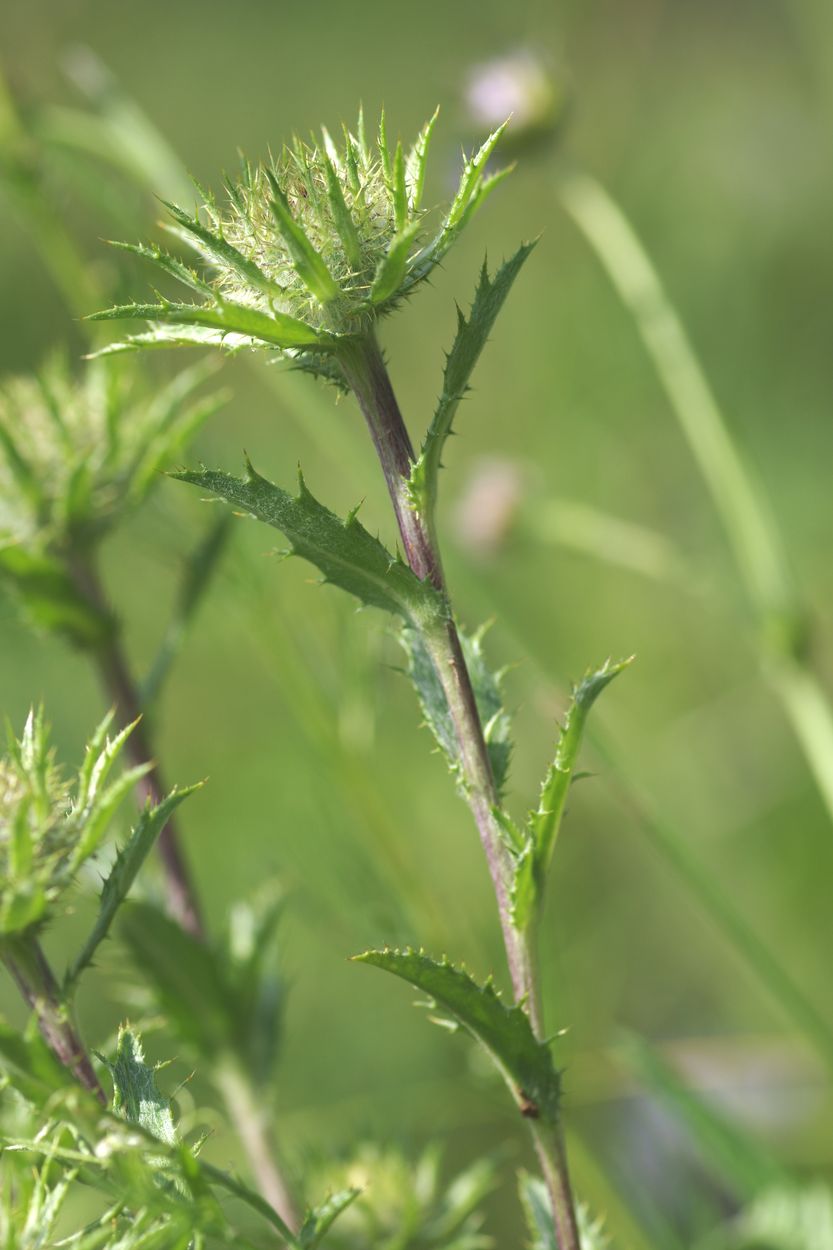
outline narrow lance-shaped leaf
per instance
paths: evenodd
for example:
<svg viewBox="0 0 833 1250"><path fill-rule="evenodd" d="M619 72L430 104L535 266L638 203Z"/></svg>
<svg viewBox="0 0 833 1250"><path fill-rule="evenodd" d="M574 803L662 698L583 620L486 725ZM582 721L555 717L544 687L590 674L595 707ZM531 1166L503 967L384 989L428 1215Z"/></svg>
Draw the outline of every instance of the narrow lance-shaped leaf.
<svg viewBox="0 0 833 1250"><path fill-rule="evenodd" d="M426 582L420 581L404 563L393 555L360 524L354 511L343 521L317 501L300 476L298 496L293 496L260 476L248 462L246 477L241 479L217 471L183 472L172 475L220 498L282 532L290 542L292 552L311 562L323 573L325 580L353 594L364 603L399 615L418 628L427 622L439 619L445 610L441 596Z"/></svg>
<svg viewBox="0 0 833 1250"><path fill-rule="evenodd" d="M107 936L117 912L130 890L140 869L174 810L185 798L199 788L199 784L179 791L175 790L156 806L146 805L125 846L119 850L101 890L98 915L90 935L66 974L64 985L65 994L69 995L76 987L81 974L91 963L98 947Z"/></svg>
<svg viewBox="0 0 833 1250"><path fill-rule="evenodd" d="M526 825L524 845L516 859L512 895L513 920L517 928L524 929L529 923L540 900L559 831L582 740L588 712L603 689L632 662L632 657L616 663L608 661L597 670L588 672L575 689L556 746L555 756L543 782L537 809L529 814Z"/></svg>
<svg viewBox="0 0 833 1250"><path fill-rule="evenodd" d="M529 1250L559 1250L557 1241L550 1197L545 1182L539 1178L522 1171L519 1175L519 1192L530 1237ZM583 1203L578 1203L577 1213L581 1250L610 1250L610 1240L606 1234L601 1219L592 1219Z"/></svg>
<svg viewBox="0 0 833 1250"><path fill-rule="evenodd" d="M516 277L535 244L523 244L509 261L503 264L492 279L484 262L468 320L459 308L457 331L451 350L447 355L441 396L418 458L411 472L409 491L413 506L432 526L438 487L438 478L442 454L458 408L468 389L470 378L499 313Z"/></svg>
<svg viewBox="0 0 833 1250"><path fill-rule="evenodd" d="M338 1217L354 1202L361 1192L358 1188L348 1188L332 1194L325 1202L309 1211L299 1232L298 1239L305 1250L315 1250Z"/></svg>
<svg viewBox="0 0 833 1250"><path fill-rule="evenodd" d="M490 982L480 987L467 972L446 962L438 963L423 954L412 951L372 950L354 957L358 961L384 969L405 980L429 996L434 1004L477 1039L487 1050L506 1081L522 1114L531 1118L541 1117L551 1123L557 1121L560 1095L560 1078L547 1045L535 1038L527 1015L520 1006L506 1007Z"/></svg>
<svg viewBox="0 0 833 1250"><path fill-rule="evenodd" d="M274 282L251 260L243 255L224 238L204 225L197 217L193 217L171 202L162 201L179 227L175 234L209 261L216 261L236 272L242 280L268 295L282 295L281 288Z"/></svg>
<svg viewBox="0 0 833 1250"><path fill-rule="evenodd" d="M406 158L406 180L408 189L411 213L417 213L421 206L424 189L427 156L434 127L439 114L439 108L437 108L428 123L424 126L410 150Z"/></svg>
<svg viewBox="0 0 833 1250"><path fill-rule="evenodd" d="M322 351L331 350L337 341L335 337L319 331L289 315L274 310L268 314L229 300L225 300L211 307L165 301L157 304L132 304L116 306L91 315L87 320L136 320L167 323L179 326L197 326L261 340L282 348L313 346Z"/></svg>

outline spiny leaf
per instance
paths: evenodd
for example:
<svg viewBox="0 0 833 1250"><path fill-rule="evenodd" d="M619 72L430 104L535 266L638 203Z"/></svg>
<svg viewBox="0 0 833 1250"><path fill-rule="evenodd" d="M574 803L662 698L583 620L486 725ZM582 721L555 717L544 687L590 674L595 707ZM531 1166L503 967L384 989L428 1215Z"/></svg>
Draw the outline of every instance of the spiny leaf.
<svg viewBox="0 0 833 1250"><path fill-rule="evenodd" d="M553 1124L557 1119L560 1094L560 1077L554 1066L548 1046L535 1038L528 1017L520 1006L505 1007L490 981L479 987L467 972L446 962L438 963L425 955L411 950L399 951L386 949L368 951L353 958L393 973L427 994L435 1005L450 1015L486 1048L508 1085L522 1114L534 1118L541 1117Z"/></svg>
<svg viewBox="0 0 833 1250"><path fill-rule="evenodd" d="M562 820L571 783L575 777L575 769L588 712L603 689L632 662L632 657L616 663L607 662L595 671L589 671L575 689L557 742L554 760L547 773L542 786L537 810L529 814L526 826L526 840L523 850L516 860L514 880L511 891L513 922L521 930L527 926L542 896L544 885Z"/></svg>
<svg viewBox="0 0 833 1250"><path fill-rule="evenodd" d="M343 1211L351 1205L362 1192L356 1188L349 1188L334 1193L322 1204L308 1212L298 1235L301 1245L307 1250L315 1250L329 1229Z"/></svg>
<svg viewBox="0 0 833 1250"><path fill-rule="evenodd" d="M416 627L441 618L445 610L440 595L426 582L420 581L402 561L396 558L362 526L353 512L344 522L316 500L300 476L298 496L293 496L263 478L248 464L247 476L241 479L216 471L183 472L172 475L220 498L279 530L288 538L293 552L315 565L324 575L325 580L353 594L363 602L401 616Z"/></svg>
<svg viewBox="0 0 833 1250"><path fill-rule="evenodd" d="M502 306L523 264L535 245L531 243L521 246L511 259L503 264L492 279L484 262L468 321L458 307L457 332L451 350L447 355L441 395L419 457L414 465L409 482L409 491L413 507L433 524L441 457L458 408L468 389L469 380Z"/></svg>
<svg viewBox="0 0 833 1250"><path fill-rule="evenodd" d="M268 295L278 295L282 293L279 287L251 260L243 255L224 238L204 225L197 217L193 217L174 204L163 200L163 203L179 226L176 235L209 261L214 261L235 271L243 281Z"/></svg>
<svg viewBox="0 0 833 1250"><path fill-rule="evenodd" d="M347 206L341 184L335 168L332 156L329 152L325 163L328 198L334 221L347 258L351 266L358 272L363 264L361 241L351 213Z"/></svg>
<svg viewBox="0 0 833 1250"><path fill-rule="evenodd" d="M410 202L410 209L412 213L418 212L421 206L424 189L426 161L432 135L435 124L439 114L439 108L437 108L428 123L424 126L410 150L406 158L406 178Z"/></svg>
<svg viewBox="0 0 833 1250"><path fill-rule="evenodd" d="M130 1122L140 1125L144 1130L168 1145L176 1145L177 1137L169 1100L159 1092L155 1078L155 1069L146 1065L140 1036L127 1026L119 1028L116 1056L113 1062L105 1060L114 1084L113 1109Z"/></svg>
<svg viewBox="0 0 833 1250"><path fill-rule="evenodd" d="M136 320L169 323L180 326L197 326L264 341L285 349L297 347L313 346L322 351L331 350L337 340L286 314L274 311L268 314L230 300L225 300L212 307L171 302L120 305L91 315L88 320Z"/></svg>
<svg viewBox="0 0 833 1250"><path fill-rule="evenodd" d="M497 793L502 792L507 779L512 747L510 719L503 706L499 677L488 668L482 648L483 629L471 636L459 629L459 635L485 737ZM444 691L423 639L418 631L407 627L401 631L400 639L408 657L408 673L416 689L426 722L446 758L453 775L459 781L461 776L458 744L451 715Z"/></svg>
<svg viewBox="0 0 833 1250"><path fill-rule="evenodd" d="M135 244L114 240L109 240L110 245L118 249L126 251L148 260L181 283L199 294L206 295L213 298L214 293L211 287L196 272L162 249L154 245Z"/></svg>
<svg viewBox="0 0 833 1250"><path fill-rule="evenodd" d="M633 656L618 662L607 661L597 670L588 672L575 689L558 739L554 760L548 771L542 786L538 809L529 816L528 830L540 871L547 872L562 818L568 790L573 777L587 716L591 707L604 688L631 664Z"/></svg>
<svg viewBox="0 0 833 1250"><path fill-rule="evenodd" d="M176 807L189 795L200 788L200 784L181 790L173 790L159 805L146 804L125 846L120 849L102 888L97 919L91 932L81 951L66 974L64 986L65 994L70 994L76 985L81 974L91 963L98 947L108 934L117 911L126 897L141 867Z"/></svg>

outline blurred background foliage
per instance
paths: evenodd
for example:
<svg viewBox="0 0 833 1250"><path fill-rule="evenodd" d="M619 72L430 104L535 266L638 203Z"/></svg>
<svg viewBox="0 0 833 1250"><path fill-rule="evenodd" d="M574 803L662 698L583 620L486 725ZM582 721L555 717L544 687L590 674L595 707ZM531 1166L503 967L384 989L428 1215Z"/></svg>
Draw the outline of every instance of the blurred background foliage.
<svg viewBox="0 0 833 1250"><path fill-rule="evenodd" d="M518 813L533 799L572 680L609 654L639 657L596 712L606 758L588 749L561 843L543 943L548 1022L559 1030L576 1183L626 1245L689 1245L742 1197L679 1106L681 1088L693 1088L796 1177L831 1176L830 1075L775 995L768 994L647 835L641 795L791 973L830 1028L832 824L780 708L762 677L753 622L714 510L627 314L553 190L558 160L591 170L625 207L680 308L747 463L770 495L810 617L815 665L833 683L830 293L833 289L831 126L833 122L833 10L825 0L667 0L438 3L257 2L30 0L0 13L0 61L22 123L45 147L21 150L84 261L77 283L66 265L63 296L21 216L19 187L0 191L0 369L4 375L33 369L56 347L85 350L78 315L95 307L95 287L140 296L152 277L100 239L148 237L158 212L150 195L187 196L177 161L152 152L145 181L81 151L91 49L197 179L216 189L240 149L255 157L295 132L352 119L358 99L407 137L441 103L429 201L442 201L472 127L460 102L473 64L525 47L551 59L571 98L557 144L519 150L519 164L433 282L384 332L392 375L415 439L428 423L454 327L454 301L468 303L485 250L494 263L522 239L542 235L479 367L442 480L448 582L468 626L494 616L489 654L504 665L518 728L511 801ZM281 942L288 996L278 1080L279 1134L289 1159L322 1167L369 1137L416 1159L429 1140L442 1143L450 1175L486 1149L511 1166L528 1165L510 1108L476 1053L427 1026L403 991L345 959L370 944L412 941L465 960L479 977L503 965L490 887L470 819L431 748L382 620L311 582L308 567L271 558L268 532L240 522L155 715L159 753L171 781L210 780L181 818L211 927L219 932L231 904L274 874L289 894ZM288 485L300 460L314 493L342 512L363 498L363 522L393 542L386 497L357 410L315 384L238 356L222 372L234 398L207 426L192 457L235 470L245 446L261 473ZM182 563L211 519L208 507L172 482L105 547L104 567L138 671L149 668L175 600ZM61 752L73 759L102 709L85 657L29 633L6 598L0 600L1 707L19 727L31 700L45 698ZM89 1037L100 1047L129 1007L115 990L81 1001ZM508 1188L496 1191L489 1220L501 1244L518 1244L515 1206ZM211 1156L222 1164L235 1150L217 1112ZM178 1098L206 1116L198 1072ZM125 958L112 943L103 968L114 987ZM161 381L186 358L147 361ZM638 1058L626 1036L646 1037L659 1049ZM21 1012L4 984L0 1008L17 1021ZM163 1037L146 1039L155 1059L169 1054ZM4 113L5 152L18 141Z"/></svg>

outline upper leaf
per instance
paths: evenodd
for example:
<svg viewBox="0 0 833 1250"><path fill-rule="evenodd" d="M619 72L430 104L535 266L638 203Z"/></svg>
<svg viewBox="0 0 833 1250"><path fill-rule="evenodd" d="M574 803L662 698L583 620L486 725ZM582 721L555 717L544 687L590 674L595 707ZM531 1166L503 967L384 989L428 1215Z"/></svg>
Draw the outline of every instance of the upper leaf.
<svg viewBox="0 0 833 1250"><path fill-rule="evenodd" d="M343 521L317 501L299 477L299 494L293 496L262 477L247 463L247 477L239 478L217 471L184 471L173 475L220 498L282 532L290 542L292 552L311 562L323 573L325 581L338 586L359 598L365 604L382 608L417 626L441 617L445 610L440 595L430 584L419 580L403 562L392 554L362 526L354 511Z"/></svg>
<svg viewBox="0 0 833 1250"><path fill-rule="evenodd" d="M353 958L384 969L407 981L428 995L432 1001L485 1046L506 1081L522 1114L532 1118L542 1117L553 1123L557 1120L560 1095L560 1077L554 1066L548 1045L535 1039L527 1013L519 1006L506 1007L490 982L480 987L467 972L446 962L438 963L420 952L386 950L370 950Z"/></svg>
<svg viewBox="0 0 833 1250"><path fill-rule="evenodd" d="M469 389L469 380L502 306L523 264L536 244L523 244L511 259L503 264L491 280L484 262L468 321L458 306L457 313L457 332L451 350L447 355L441 396L418 458L411 472L409 490L413 507L432 524L437 495L438 475L445 443L452 430L453 421L460 403Z"/></svg>
<svg viewBox="0 0 833 1250"><path fill-rule="evenodd" d="M525 929L542 897L547 872L552 858L577 760L588 712L603 689L632 662L632 657L616 663L607 660L597 671L589 671L575 689L558 738L554 759L548 770L542 785L537 809L528 815L523 844L515 859L515 872L512 890L513 919L517 928Z"/></svg>

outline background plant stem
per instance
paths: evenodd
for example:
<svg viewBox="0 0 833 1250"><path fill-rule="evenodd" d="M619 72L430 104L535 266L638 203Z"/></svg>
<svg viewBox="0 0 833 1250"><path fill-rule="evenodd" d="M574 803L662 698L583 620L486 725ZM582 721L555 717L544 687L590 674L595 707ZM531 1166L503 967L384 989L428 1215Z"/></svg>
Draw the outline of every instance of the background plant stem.
<svg viewBox="0 0 833 1250"><path fill-rule="evenodd" d="M139 721L124 747L135 766L151 761L153 766L136 785L142 801L150 800L154 805L160 803L167 793L142 719L143 710L139 694L122 649L118 633L114 633L92 653L105 696L117 708L117 717L122 726ZM163 863L170 915L187 931L198 938L204 938L204 929L197 896L180 846L176 824L171 818L159 836L158 848ZM78 586L96 612L105 620L111 613L96 570L91 559L74 561L73 573Z"/></svg>
<svg viewBox="0 0 833 1250"><path fill-rule="evenodd" d="M536 1038L545 1036L532 942L512 924L509 895L511 865L494 812L499 803L482 725L444 580L440 554L422 517L411 506L406 486L414 460L414 451L376 339L369 337L342 353L341 364L346 379L362 410L385 478L409 566L420 579L429 580L442 595L448 609L446 621L423 632L423 639L446 697L458 747L465 795L478 829L494 887L509 969L516 999L525 1005ZM563 1139L559 1125L531 1119L532 1135L550 1196L559 1250L580 1250L579 1234Z"/></svg>
<svg viewBox="0 0 833 1250"><path fill-rule="evenodd" d="M0 949L2 959L25 1001L36 1016L41 1034L56 1057L76 1078L89 1091L105 1106L108 1100L96 1075L86 1050L73 1024L54 975L37 938L32 935L24 934L18 937L5 939Z"/></svg>
<svg viewBox="0 0 833 1250"><path fill-rule="evenodd" d="M559 200L587 239L634 321L714 503L758 623L758 644L763 670L794 731L831 820L833 816L833 709L808 657L805 612L795 588L780 535L760 488L742 459L681 320L667 296L653 264L620 207L597 181L583 174L574 173L558 181Z"/></svg>
<svg viewBox="0 0 833 1250"><path fill-rule="evenodd" d="M217 1085L264 1196L289 1227L297 1227L297 1218L289 1191L277 1162L277 1149L266 1122L264 1106L259 1105L257 1093L245 1073L236 1068L230 1077L225 1070L217 1075ZM94 652L94 660L106 697L115 705L122 725L139 721L124 747L136 765L153 760L153 767L137 784L142 797L157 805L167 794L144 722L142 700L118 637L116 632ZM203 943L206 937L198 896L180 846L175 822L170 819L159 837L158 845L163 863L170 914L184 930ZM112 614L95 566L88 560L74 562L73 571L76 582L96 611L105 619Z"/></svg>

